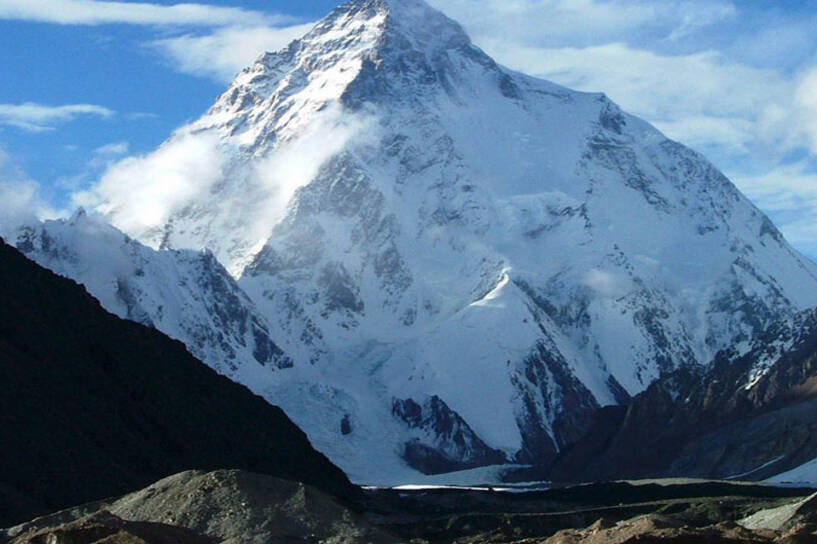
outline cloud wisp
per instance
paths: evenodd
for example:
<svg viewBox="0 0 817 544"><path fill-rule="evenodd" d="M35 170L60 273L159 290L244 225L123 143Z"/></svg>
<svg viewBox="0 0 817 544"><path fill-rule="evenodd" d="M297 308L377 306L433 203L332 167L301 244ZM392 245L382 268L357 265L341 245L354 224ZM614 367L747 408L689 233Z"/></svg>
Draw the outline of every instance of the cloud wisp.
<svg viewBox="0 0 817 544"><path fill-rule="evenodd" d="M0 147L0 236L7 237L18 227L29 222L59 217L63 214L48 203L47 199L43 197L41 186L26 175L9 154Z"/></svg>
<svg viewBox="0 0 817 544"><path fill-rule="evenodd" d="M125 158L109 165L98 183L73 195L74 204L95 210L105 216L118 228L144 243L157 247L164 241L162 228L170 221L181 223L188 212L197 214L197 219L207 221L211 232L220 233L224 224L242 223L241 236L233 241L244 252L260 247L269 237L275 225L285 216L289 203L299 189L313 180L324 163L343 150L347 142L369 142L375 133L376 123L371 115L343 113L338 105L322 111L308 127L278 144L265 155L248 164L235 163L236 144L215 130L197 131L191 126L180 129L160 148L147 155ZM169 240L177 248L201 249L199 237ZM239 274L243 266L229 254L217 254L232 273Z"/></svg>
<svg viewBox="0 0 817 544"><path fill-rule="evenodd" d="M128 153L130 148L130 142L122 141L120 142L114 142L101 146L94 150L95 155L102 156L113 156L124 155Z"/></svg>
<svg viewBox="0 0 817 544"><path fill-rule="evenodd" d="M88 207L98 207L99 211L114 218L116 226L136 237L144 236L150 230L163 224L178 207L207 192L216 181L221 179L226 158L219 146L219 140L215 135L204 133L195 134L183 129L179 131L156 151L148 155L129 157L111 165L102 176L98 184L88 191L76 193L73 199L76 204Z"/></svg>
<svg viewBox="0 0 817 544"><path fill-rule="evenodd" d="M279 50L306 33L312 28L313 23L281 27L258 26L249 28L239 27L228 27L219 29L207 35L187 34L180 36L153 41L149 45L167 59L177 71L198 77L207 76L221 82L228 82L240 71L248 66L263 52Z"/></svg>
<svg viewBox="0 0 817 544"><path fill-rule="evenodd" d="M290 24L296 21L292 17L238 8L192 3L183 3L172 5L165 5L153 3L91 0L0 0L0 19L8 19L68 25L90 25L113 24L207 26L252 25L266 24L273 25Z"/></svg>
<svg viewBox="0 0 817 544"><path fill-rule="evenodd" d="M25 103L23 104L0 104L0 125L11 126L31 132L41 132L54 130L56 126L72 121L81 116L92 116L104 118L109 118L115 115L114 111L101 106L88 104L81 104L57 106L50 106L33 103Z"/></svg>
<svg viewBox="0 0 817 544"><path fill-rule="evenodd" d="M150 41L146 45L170 63L174 70L185 74L213 79L220 82L228 81L238 72L249 65L262 53L279 49L306 33L312 26L295 17L283 14L198 3L181 3L168 5L146 2L132 2L91 0L0 0L0 20L17 20L65 25L88 25L123 24L156 27L169 27L176 32L185 31L182 35L173 35Z"/></svg>

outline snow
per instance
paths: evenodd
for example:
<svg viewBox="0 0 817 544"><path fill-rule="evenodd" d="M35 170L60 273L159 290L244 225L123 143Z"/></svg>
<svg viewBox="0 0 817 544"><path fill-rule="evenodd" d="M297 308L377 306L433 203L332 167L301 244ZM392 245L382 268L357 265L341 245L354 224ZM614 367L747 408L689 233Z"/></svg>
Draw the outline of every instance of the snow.
<svg viewBox="0 0 817 544"><path fill-rule="evenodd" d="M766 482L777 484L797 484L817 486L817 457L793 469L769 478Z"/></svg>
<svg viewBox="0 0 817 544"><path fill-rule="evenodd" d="M419 436L391 414L394 399L440 397L489 446L514 459L537 420L557 451L561 442L556 423L580 410L617 403L615 382L632 395L680 364L707 364L719 349L750 342L765 326L817 304L817 268L794 251L748 200L703 157L669 140L646 123L623 112L602 94L581 93L504 69L471 44L461 27L419 1L363 0L339 8L288 49L266 54L241 74L203 117L177 132L164 147L128 166L128 171L155 171L183 135L218 149L220 160L203 178L195 168L171 170L180 193L161 203L148 198L164 178L127 177L140 188L138 200L129 201L127 186L98 186L99 210L140 244L111 227L74 221L44 225L64 252L41 247L30 254L44 265L84 283L106 308L124 317L148 322L185 343L201 359L282 407L316 445L358 482L381 485L417 483L424 478L400 457L405 443ZM262 366L254 357L253 322L286 354ZM201 264L207 248L232 276L222 292L205 287L221 274ZM138 305L124 303L120 280L134 288ZM212 308L230 306L237 318L214 320ZM348 417L353 432L341 435L339 422Z"/></svg>
<svg viewBox="0 0 817 544"><path fill-rule="evenodd" d="M738 474L736 474L726 478L728 480L739 480L740 478L744 478L753 474L767 467L772 465L785 458L785 455L782 455L771 460L749 471Z"/></svg>

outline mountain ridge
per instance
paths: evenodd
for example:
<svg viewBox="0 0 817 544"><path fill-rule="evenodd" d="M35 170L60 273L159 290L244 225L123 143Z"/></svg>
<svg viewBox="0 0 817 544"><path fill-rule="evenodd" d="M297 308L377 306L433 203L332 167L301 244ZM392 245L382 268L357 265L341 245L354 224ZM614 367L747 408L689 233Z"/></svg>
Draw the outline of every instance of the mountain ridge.
<svg viewBox="0 0 817 544"><path fill-rule="evenodd" d="M246 388L220 376L189 354L184 345L140 324L121 319L105 311L83 287L28 260L19 251L0 241L0 406L3 421L0 432L0 526L8 526L48 512L131 490L159 478L189 468L241 467L310 483L348 501L356 500L358 491L340 470L312 448L305 434L278 408L251 394Z"/></svg>

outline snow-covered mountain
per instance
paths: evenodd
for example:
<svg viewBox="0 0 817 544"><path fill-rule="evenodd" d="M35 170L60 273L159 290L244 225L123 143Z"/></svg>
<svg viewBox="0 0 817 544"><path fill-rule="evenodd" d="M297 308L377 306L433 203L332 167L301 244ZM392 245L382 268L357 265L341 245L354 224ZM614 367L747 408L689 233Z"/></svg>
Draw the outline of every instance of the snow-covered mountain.
<svg viewBox="0 0 817 544"><path fill-rule="evenodd" d="M126 236L100 218L79 210L70 219L25 226L17 230L15 244L26 256L57 273L80 282L109 311L117 315L158 329L186 344L191 353L221 373L242 381L262 380L265 373L293 366L292 362L271 338L266 320L209 251L156 251Z"/></svg>
<svg viewBox="0 0 817 544"><path fill-rule="evenodd" d="M502 68L472 43L460 26L419 0L354 0L336 9L307 35L282 51L266 54L241 74L202 118L174 134L155 154L195 144L211 150L216 164L188 180L183 192L160 202L161 192L107 198L99 208L119 229L159 251L150 252L113 233L117 255L164 264L131 268L126 278L137 287L138 309L130 310L109 273L94 281L110 262L85 262L31 241L34 259L85 283L111 310L145 321L190 344L193 352L283 407L319 447L359 482L388 483L415 479L416 471L439 472L499 462L548 463L564 445L579 437L598 406L622 402L679 365L708 363L718 350L751 340L770 324L817 304L817 268L791 248L771 222L704 158L622 111L603 94L580 93ZM185 321L187 303L202 309L212 297L225 295L243 317L212 320L206 309L192 325ZM283 351L268 358L275 371L258 372L256 333ZM176 251L209 249L236 280L227 279L210 255ZM181 283L187 288L169 295L164 290ZM147 213L145 203L161 207L161 213Z"/></svg>

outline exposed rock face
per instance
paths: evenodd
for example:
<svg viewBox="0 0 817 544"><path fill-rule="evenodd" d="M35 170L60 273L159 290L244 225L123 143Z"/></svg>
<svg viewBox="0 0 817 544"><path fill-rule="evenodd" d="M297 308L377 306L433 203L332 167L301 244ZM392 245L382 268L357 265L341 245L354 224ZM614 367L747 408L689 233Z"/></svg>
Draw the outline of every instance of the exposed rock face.
<svg viewBox="0 0 817 544"><path fill-rule="evenodd" d="M309 445L306 435L291 422L282 411L199 362L182 345L158 332L107 313L82 287L31 262L19 252L0 241L0 444L0 497L10 501L0 501L0 527L50 511L132 490L163 476L189 468L240 467L305 482L350 500L358 495L343 473Z"/></svg>
<svg viewBox="0 0 817 544"><path fill-rule="evenodd" d="M432 396L420 405L412 399L394 399L393 414L405 422L410 429L417 433L416 437L405 443L403 457L409 465L426 474L436 474L494 464L500 464L506 461L505 455L500 451L491 449L480 439L460 416L454 412L437 396Z"/></svg>
<svg viewBox="0 0 817 544"><path fill-rule="evenodd" d="M417 444L417 431L394 412L393 400L439 398L470 432L427 435L419 442L425 457L450 460L452 468L499 458L456 443L461 439L519 462L546 464L584 432L596 407L622 403L664 374L709 363L717 351L752 339L773 323L817 304L817 269L787 244L768 219L705 159L624 112L603 95L579 93L502 68L471 42L461 27L419 0L357 0L337 8L308 34L282 51L268 53L239 75L203 118L179 130L165 145L203 138L221 160L213 180L191 183L191 195L154 223L134 225L121 202L107 202L99 209L135 239L159 249L209 249L237 281L217 280L248 307L176 332L157 304L133 304L129 315L188 343L197 355L282 407L306 430L313 442L361 483L409 482L418 476L403 460L406 443ZM107 306L144 298L144 283L126 277L118 299L97 295ZM62 268L94 292L104 290L82 266ZM204 298L229 309L232 296L222 298L207 280ZM447 428L445 410L423 432ZM196 286L201 276L168 282ZM47 264L59 270L62 251ZM196 297L195 287L179 296Z"/></svg>
<svg viewBox="0 0 817 544"><path fill-rule="evenodd" d="M690 476L760 480L801 465L817 456L817 389L814 384L817 371L817 311L808 311L774 325L749 344L719 353L711 367L685 367L658 381L633 399L629 407L615 415L601 413L596 416L607 423L607 429L600 424L554 464L553 476L558 479L590 479L658 476Z"/></svg>

